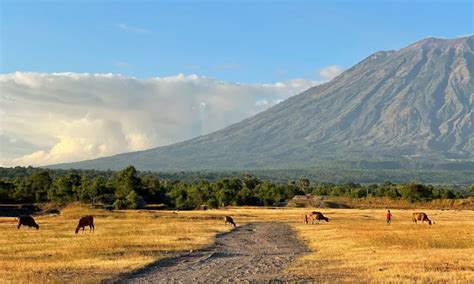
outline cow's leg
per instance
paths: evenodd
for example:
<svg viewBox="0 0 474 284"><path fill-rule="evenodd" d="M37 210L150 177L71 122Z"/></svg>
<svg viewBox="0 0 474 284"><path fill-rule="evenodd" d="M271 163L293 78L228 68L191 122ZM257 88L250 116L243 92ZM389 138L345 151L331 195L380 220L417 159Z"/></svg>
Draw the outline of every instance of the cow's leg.
<svg viewBox="0 0 474 284"><path fill-rule="evenodd" d="M21 223L19 223L17 227L17 229L19 229L21 225Z"/></svg>

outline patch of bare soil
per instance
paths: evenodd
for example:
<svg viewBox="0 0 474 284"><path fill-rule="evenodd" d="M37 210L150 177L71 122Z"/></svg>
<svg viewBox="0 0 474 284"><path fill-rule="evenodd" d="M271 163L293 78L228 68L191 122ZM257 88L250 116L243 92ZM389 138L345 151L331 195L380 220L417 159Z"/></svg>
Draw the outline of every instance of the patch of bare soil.
<svg viewBox="0 0 474 284"><path fill-rule="evenodd" d="M263 222L261 223L252 223L236 228L230 232L218 235L214 245L206 249L159 261L125 278L112 282L141 283L197 283L260 282L272 283L287 282L305 282L310 280L301 278L285 273L284 269L298 257L307 252L306 246L297 239L290 226L284 223L274 222Z"/></svg>

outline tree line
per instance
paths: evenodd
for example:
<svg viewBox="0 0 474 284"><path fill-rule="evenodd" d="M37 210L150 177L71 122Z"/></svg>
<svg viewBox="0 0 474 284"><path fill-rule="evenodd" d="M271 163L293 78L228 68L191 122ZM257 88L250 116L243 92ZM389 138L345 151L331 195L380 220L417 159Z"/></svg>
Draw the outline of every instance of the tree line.
<svg viewBox="0 0 474 284"><path fill-rule="evenodd" d="M88 204L100 204L113 206L115 209L140 208L148 204L164 204L170 207L182 209L194 209L204 205L213 208L230 205L275 206L287 201L297 195L308 194L330 196L345 196L354 198L375 197L387 197L393 199L404 199L413 202L444 198L447 199L464 198L474 194L474 185L470 187L438 186L428 184L412 183L397 184L389 182L378 184L369 184L347 183L343 184L323 183L312 183L308 178L302 177L296 180L291 180L284 183L261 179L253 175L245 175L237 177L223 177L213 181L205 180L198 180L187 182L176 179L159 178L155 174L148 172L138 172L132 165L118 172L86 170L53 170L34 168L1 168L0 175L0 203L34 203L51 202L61 204L77 201Z"/></svg>
<svg viewBox="0 0 474 284"><path fill-rule="evenodd" d="M388 170L366 169L351 169L347 166L345 167L335 162L326 166L320 166L308 168L268 169L240 170L216 170L182 171L166 172L152 171L140 172L140 175L149 175L159 179L176 181L176 180L187 183L194 183L203 180L214 182L229 177L237 177L241 179L250 172L261 179L265 180L269 180L276 183L286 183L290 180L298 180L302 177L306 177L312 181L322 183L327 183L344 184L352 182L367 184L377 183L378 184L388 181L399 183L406 183L412 181L416 181L420 183L442 184L453 185L461 185L465 187L473 183L474 171L469 171L455 170L445 171L410 169L394 169ZM0 167L0 177L11 178L28 176L39 170L43 170L48 172L52 178L61 175L67 174L69 170L28 167L20 167L8 168ZM81 175L85 175L89 177L99 175L108 179L116 173L111 170L88 170L82 169L76 171Z"/></svg>

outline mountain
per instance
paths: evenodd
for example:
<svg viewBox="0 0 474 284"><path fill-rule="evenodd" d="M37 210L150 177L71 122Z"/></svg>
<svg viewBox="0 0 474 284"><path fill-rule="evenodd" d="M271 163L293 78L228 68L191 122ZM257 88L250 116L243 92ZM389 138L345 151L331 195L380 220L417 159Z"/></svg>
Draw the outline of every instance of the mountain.
<svg viewBox="0 0 474 284"><path fill-rule="evenodd" d="M382 168L396 168L406 163L444 163L452 161L465 162L472 165L474 154L474 117L473 113L474 95L474 36L451 39L426 38L397 51L381 51L373 54L327 83L313 87L263 112L216 132L173 145L81 162L57 165L52 167L67 168L120 169L131 164L142 170L214 170L307 168L328 163L368 162Z"/></svg>

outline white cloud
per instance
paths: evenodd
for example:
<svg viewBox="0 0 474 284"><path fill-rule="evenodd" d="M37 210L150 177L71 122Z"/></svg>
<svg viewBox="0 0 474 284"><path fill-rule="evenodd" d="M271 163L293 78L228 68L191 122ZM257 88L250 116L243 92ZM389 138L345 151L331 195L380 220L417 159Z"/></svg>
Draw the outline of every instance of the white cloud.
<svg viewBox="0 0 474 284"><path fill-rule="evenodd" d="M195 75L186 76L181 74L174 76L142 80L127 76L110 74L46 73L16 73L0 75L0 163L5 166L22 165L41 165L89 159L170 144L212 132L260 112L280 102L285 99L319 83L315 81L295 80L270 84L252 84L232 83Z"/></svg>
<svg viewBox="0 0 474 284"><path fill-rule="evenodd" d="M143 28L130 26L126 24L122 23L118 23L120 24L115 24L117 25L115 26L124 31L138 33L148 33L149 31L147 29Z"/></svg>
<svg viewBox="0 0 474 284"><path fill-rule="evenodd" d="M344 70L345 69L337 65L330 65L323 68L318 71L319 76L324 80L330 80L342 73Z"/></svg>

